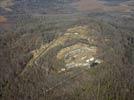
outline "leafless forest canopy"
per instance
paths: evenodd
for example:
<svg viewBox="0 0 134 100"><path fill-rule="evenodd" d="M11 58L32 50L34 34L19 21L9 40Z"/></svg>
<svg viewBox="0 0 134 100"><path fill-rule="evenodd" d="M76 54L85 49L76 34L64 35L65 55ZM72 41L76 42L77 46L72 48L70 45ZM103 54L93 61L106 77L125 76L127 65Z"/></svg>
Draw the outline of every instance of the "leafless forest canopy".
<svg viewBox="0 0 134 100"><path fill-rule="evenodd" d="M1 0L0 3L0 99L3 100L133 100L134 94L134 0Z"/></svg>

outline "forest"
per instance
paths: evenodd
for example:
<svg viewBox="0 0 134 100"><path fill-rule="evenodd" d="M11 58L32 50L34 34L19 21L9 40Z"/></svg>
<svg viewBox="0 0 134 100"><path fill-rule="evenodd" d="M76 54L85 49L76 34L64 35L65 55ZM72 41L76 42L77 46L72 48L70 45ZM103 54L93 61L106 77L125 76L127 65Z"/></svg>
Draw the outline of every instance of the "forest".
<svg viewBox="0 0 134 100"><path fill-rule="evenodd" d="M3 100L132 100L134 96L134 26L134 18L133 5L131 5L131 11L127 12L116 11L112 10L108 11L94 11L90 10L82 11L73 6L82 0L12 0L2 0L0 3L0 99ZM94 1L105 2L104 5L110 6L114 6L124 4L134 4L133 0L96 0Z"/></svg>

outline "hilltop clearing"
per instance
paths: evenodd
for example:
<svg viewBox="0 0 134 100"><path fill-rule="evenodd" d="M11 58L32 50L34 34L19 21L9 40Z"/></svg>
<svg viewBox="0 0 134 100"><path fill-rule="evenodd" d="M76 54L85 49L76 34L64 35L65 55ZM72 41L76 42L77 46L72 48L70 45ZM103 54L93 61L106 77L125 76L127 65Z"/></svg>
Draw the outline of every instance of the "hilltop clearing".
<svg viewBox="0 0 134 100"><path fill-rule="evenodd" d="M80 80L76 78L76 79L73 83L71 78L77 77L78 76L83 77L83 80L87 81L87 76L91 77L86 74L85 70L89 70L91 67L95 67L103 62L104 61L97 57L102 53L98 54L99 49L96 44L97 42L96 38L94 38L94 29L91 28L85 25L86 26L76 26L72 28L70 28L64 33L65 34L55 39L49 43L42 45L40 48L33 51L33 55L31 59L21 73L18 74L19 79L15 79L16 81L9 85L13 88L14 88L14 86L18 84L23 85L26 81L26 87L22 88L21 88L23 93L25 93L25 88L30 88L34 85L32 84L28 86L27 81L29 80L34 81L34 82L38 88L42 87L44 92L58 91L57 88L61 86L66 87L66 91L68 94L70 90L71 91L76 87L78 87L74 85L78 83L81 84ZM36 90L37 89L33 89L31 94L34 94ZM62 87L59 92L64 91ZM42 79L38 81L38 76ZM41 80L44 84L37 84L41 82ZM36 74L34 72L38 71ZM69 84L65 84L68 83L69 81ZM10 92L9 92L9 93L13 94ZM33 79L35 80L31 80L32 79Z"/></svg>

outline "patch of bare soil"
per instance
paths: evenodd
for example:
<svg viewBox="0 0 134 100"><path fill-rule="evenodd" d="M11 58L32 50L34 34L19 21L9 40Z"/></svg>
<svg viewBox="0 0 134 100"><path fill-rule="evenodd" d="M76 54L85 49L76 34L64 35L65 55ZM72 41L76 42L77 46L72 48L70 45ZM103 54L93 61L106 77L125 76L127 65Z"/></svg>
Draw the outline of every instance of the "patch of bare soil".
<svg viewBox="0 0 134 100"><path fill-rule="evenodd" d="M3 23L7 21L7 20L4 16L0 16L0 23Z"/></svg>
<svg viewBox="0 0 134 100"><path fill-rule="evenodd" d="M3 16L0 16L0 28L5 29L9 29L11 26L11 24L9 23L7 18Z"/></svg>

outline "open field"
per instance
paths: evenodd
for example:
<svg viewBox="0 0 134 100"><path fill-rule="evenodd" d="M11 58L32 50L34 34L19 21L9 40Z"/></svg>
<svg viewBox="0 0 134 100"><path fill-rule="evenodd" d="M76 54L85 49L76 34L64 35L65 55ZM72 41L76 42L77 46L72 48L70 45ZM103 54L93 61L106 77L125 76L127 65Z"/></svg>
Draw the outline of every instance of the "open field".
<svg viewBox="0 0 134 100"><path fill-rule="evenodd" d="M83 11L99 12L110 12L114 11L121 12L128 12L132 10L133 8L133 6L128 6L128 5L124 3L120 3L119 5L111 6L110 6L106 4L105 3L103 0L102 1L100 0L101 1L97 0L80 0L80 1L73 4L78 10ZM126 2L127 4L127 1Z"/></svg>

